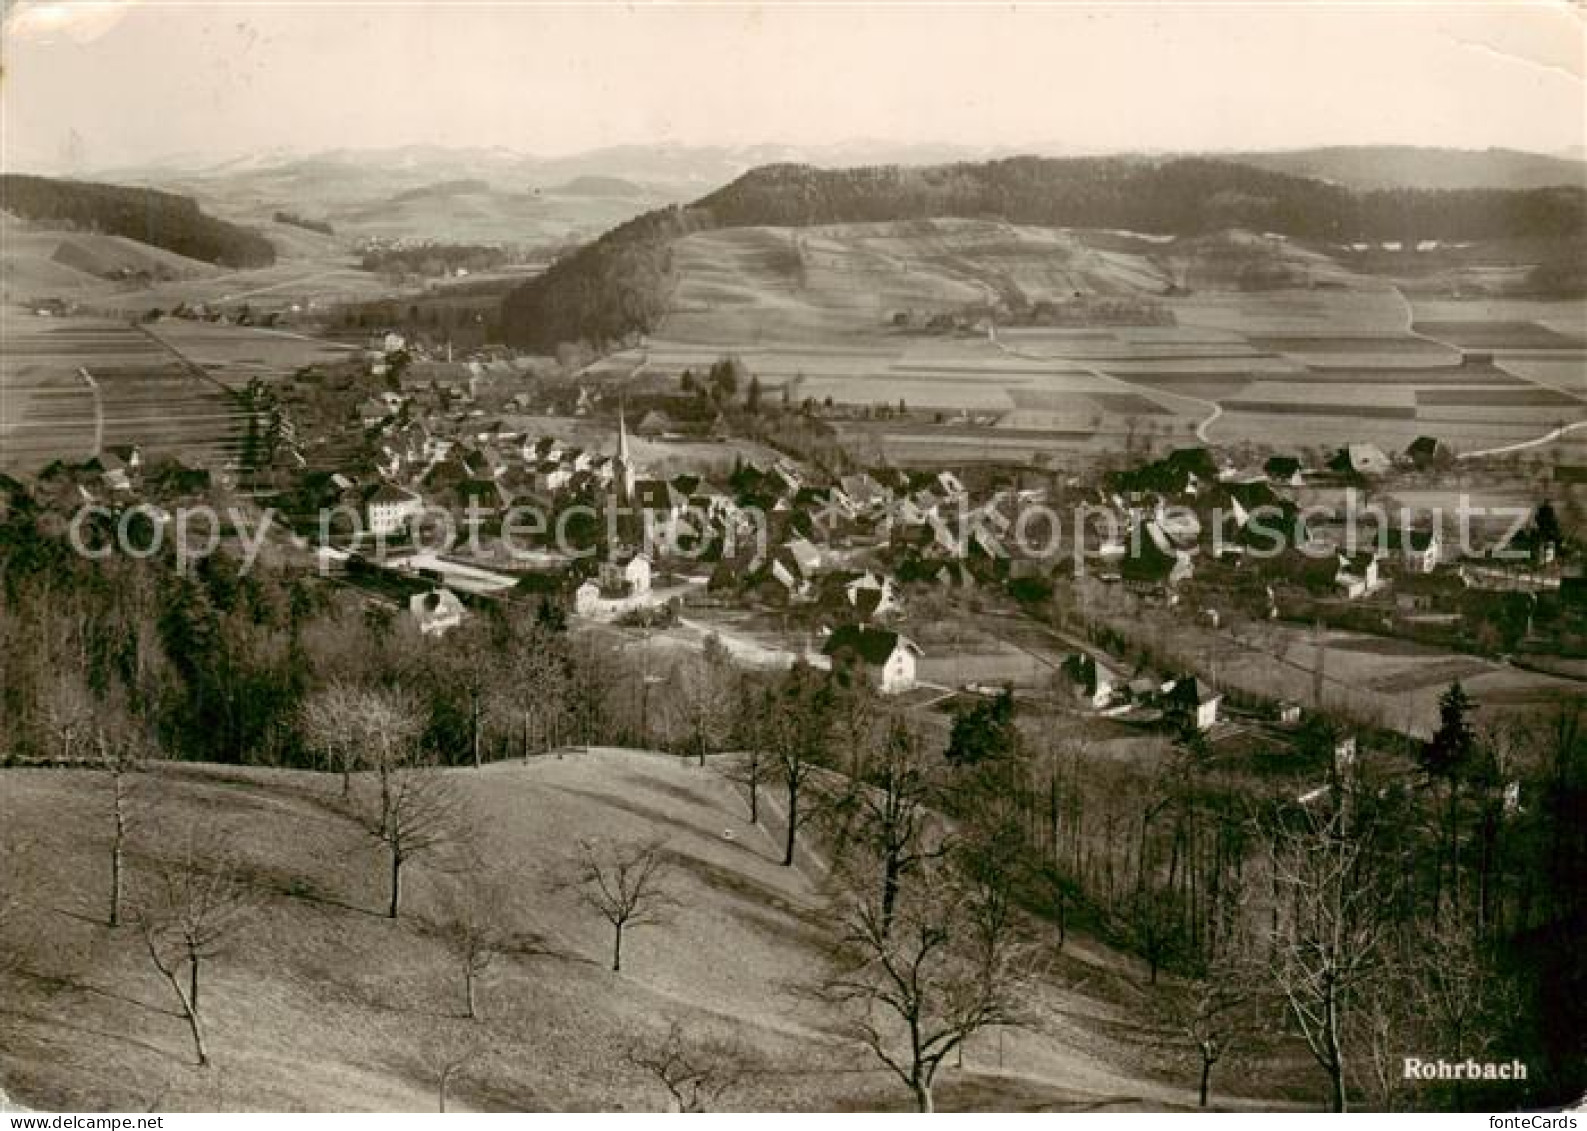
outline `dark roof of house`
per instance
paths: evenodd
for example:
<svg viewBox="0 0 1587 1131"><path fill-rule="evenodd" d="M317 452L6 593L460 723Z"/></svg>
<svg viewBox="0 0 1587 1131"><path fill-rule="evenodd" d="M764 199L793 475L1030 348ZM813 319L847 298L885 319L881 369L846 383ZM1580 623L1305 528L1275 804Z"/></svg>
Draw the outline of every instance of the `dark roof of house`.
<svg viewBox="0 0 1587 1131"><path fill-rule="evenodd" d="M641 508L666 509L685 506L689 499L668 481L655 479L639 480L634 486L634 495Z"/></svg>
<svg viewBox="0 0 1587 1131"><path fill-rule="evenodd" d="M1264 465L1264 471L1270 476L1278 478L1288 478L1301 470L1301 462L1297 457L1276 455L1269 458Z"/></svg>
<svg viewBox="0 0 1587 1131"><path fill-rule="evenodd" d="M835 630L829 635L823 646L823 653L829 656L851 655L872 666L879 666L886 663L898 647L914 648L912 642L893 631L856 625L846 625Z"/></svg>
<svg viewBox="0 0 1587 1131"><path fill-rule="evenodd" d="M418 498L415 494L389 483L382 483L366 497L366 503L370 504L393 503L412 501Z"/></svg>
<svg viewBox="0 0 1587 1131"><path fill-rule="evenodd" d="M644 416L635 427L635 433L640 434L653 434L666 432L674 430L676 425L670 416L658 409L653 409Z"/></svg>
<svg viewBox="0 0 1587 1131"><path fill-rule="evenodd" d="M1386 531L1388 547L1392 550L1424 552L1433 546L1434 532L1430 530L1413 530L1407 531L1392 527Z"/></svg>
<svg viewBox="0 0 1587 1131"><path fill-rule="evenodd" d="M1222 698L1222 693L1196 677L1186 677L1176 681L1169 693L1169 698L1176 702L1193 702L1197 704L1203 704L1216 701Z"/></svg>

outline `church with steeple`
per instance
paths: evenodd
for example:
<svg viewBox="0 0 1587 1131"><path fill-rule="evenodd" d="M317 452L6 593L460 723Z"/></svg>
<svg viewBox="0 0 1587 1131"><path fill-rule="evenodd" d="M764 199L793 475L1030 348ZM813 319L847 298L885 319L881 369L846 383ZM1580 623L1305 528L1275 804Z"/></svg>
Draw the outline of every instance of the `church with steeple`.
<svg viewBox="0 0 1587 1131"><path fill-rule="evenodd" d="M626 427L624 405L620 400L618 415L618 433L616 453L613 462L613 485L618 505L625 507L633 505L635 498L636 471L629 447L629 442Z"/></svg>

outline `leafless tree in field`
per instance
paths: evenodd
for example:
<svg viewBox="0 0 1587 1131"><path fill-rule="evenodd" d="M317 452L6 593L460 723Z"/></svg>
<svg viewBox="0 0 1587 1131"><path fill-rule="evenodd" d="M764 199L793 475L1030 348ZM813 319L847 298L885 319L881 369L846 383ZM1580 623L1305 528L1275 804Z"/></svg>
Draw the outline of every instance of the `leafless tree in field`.
<svg viewBox="0 0 1587 1131"><path fill-rule="evenodd" d="M920 1112L933 1111L933 1083L943 1063L973 1035L984 1030L1022 1024L1021 1002L1032 971L1029 951L1018 938L1005 893L954 873L948 860L923 867L912 884L902 894L891 923L885 927L880 901L872 890L857 893L842 902L840 934L821 995L848 1014L853 1033L874 1056L908 1087Z"/></svg>
<svg viewBox="0 0 1587 1131"><path fill-rule="evenodd" d="M79 669L69 668L61 670L59 676L52 681L44 698L42 721L49 734L52 751L63 761L69 761L78 755L79 748L92 732L95 710L94 697Z"/></svg>
<svg viewBox="0 0 1587 1131"><path fill-rule="evenodd" d="M659 1043L636 1040L629 1047L625 1056L629 1063L654 1077L667 1091L672 1111L688 1113L709 1111L726 1093L739 1084L750 1070L748 1058L740 1045L720 1040L689 1038L678 1021L672 1021L665 1037Z"/></svg>
<svg viewBox="0 0 1587 1131"><path fill-rule="evenodd" d="M531 623L516 635L499 677L490 689L486 699L491 713L508 733L516 733L519 756L527 760L537 747L544 748L552 745L565 704L568 688L567 668L563 654L553 643L547 630Z"/></svg>
<svg viewBox="0 0 1587 1131"><path fill-rule="evenodd" d="M931 805L937 786L921 737L901 718L893 718L879 750L859 765L857 775L849 781L849 789L830 806L840 867L877 873L882 932L889 930L902 884L915 869L946 851L944 838L930 836Z"/></svg>
<svg viewBox="0 0 1587 1131"><path fill-rule="evenodd" d="M364 813L364 825L369 834L387 850L389 865L389 894L387 917L396 919L400 912L404 866L417 859L435 856L459 842L463 834L460 800L451 782L440 769L421 763L380 763L380 791L376 803Z"/></svg>
<svg viewBox="0 0 1587 1131"><path fill-rule="evenodd" d="M1243 939L1228 939L1216 954L1206 957L1178 984L1161 987L1156 1005L1180 1050L1188 1046L1189 1058L1197 1073L1199 1107L1206 1108L1210 1102L1213 1071L1219 1065L1251 1055L1264 1046L1267 1035L1264 1017L1261 973Z"/></svg>
<svg viewBox="0 0 1587 1131"><path fill-rule="evenodd" d="M634 845L608 845L586 841L580 843L580 860L574 882L581 900L600 913L613 928L612 971L621 971L622 944L625 930L662 921L676 903L667 890L666 848L660 842L652 841Z"/></svg>
<svg viewBox="0 0 1587 1131"><path fill-rule="evenodd" d="M351 795L351 776L354 770L367 767L376 769L384 779L391 769L405 761L423 725L423 716L410 697L400 691L335 681L307 699L299 717L304 734L311 747L318 751L329 769L341 772L343 798Z"/></svg>
<svg viewBox="0 0 1587 1131"><path fill-rule="evenodd" d="M733 722L733 740L742 752L727 763L724 772L729 780L747 789L750 824L759 824L760 790L771 778L771 758L766 752L769 716L774 702L771 689L747 678L742 685Z"/></svg>
<svg viewBox="0 0 1587 1131"><path fill-rule="evenodd" d="M110 887L107 925L115 929L122 923L125 882L125 845L133 817L130 804L131 790L130 775L137 770L142 749L139 739L127 729L100 727L95 731L95 742L100 760L110 778L112 834L110 858Z"/></svg>
<svg viewBox="0 0 1587 1131"><path fill-rule="evenodd" d="M1394 914L1394 898L1374 866L1371 850L1372 827L1368 821L1355 819L1349 794L1317 807L1294 807L1274 816L1264 830L1276 885L1276 905L1280 909L1272 953L1272 977L1312 1055L1328 1077L1330 1110L1345 1111L1348 1106L1346 1037L1352 1016L1380 957L1380 950Z"/></svg>
<svg viewBox="0 0 1587 1131"><path fill-rule="evenodd" d="M197 833L189 836L182 856L163 869L151 895L135 911L150 961L176 997L189 1026L199 1065L209 1064L200 999L201 973L205 962L222 954L248 921L255 907L251 891L241 880L235 861L227 855L222 838Z"/></svg>
<svg viewBox="0 0 1587 1131"><path fill-rule="evenodd" d="M701 766L705 765L706 755L721 748L731 732L737 691L732 674L731 662L719 640L714 637L707 638L703 654L697 658L686 658L674 667L671 681L673 693L668 704L674 721L685 736L688 752L696 757Z"/></svg>
<svg viewBox="0 0 1587 1131"><path fill-rule="evenodd" d="M466 1016L473 1020L483 1016L478 1001L478 985L500 956L514 945L515 938L507 916L507 890L505 885L491 878L465 873L443 901L439 933L456 961L464 979Z"/></svg>
<svg viewBox="0 0 1587 1131"><path fill-rule="evenodd" d="M826 749L831 719L831 699L828 687L820 674L800 663L786 674L770 703L764 733L773 775L784 787L786 810L786 831L782 865L791 867L794 862L798 831L816 815L808 787L820 768L820 760Z"/></svg>

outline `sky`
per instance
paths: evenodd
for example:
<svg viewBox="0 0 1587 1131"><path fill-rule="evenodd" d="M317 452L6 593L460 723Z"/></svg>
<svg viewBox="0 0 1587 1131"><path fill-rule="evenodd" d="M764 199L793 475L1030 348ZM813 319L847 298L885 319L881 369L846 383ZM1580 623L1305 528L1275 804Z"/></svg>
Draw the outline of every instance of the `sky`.
<svg viewBox="0 0 1587 1131"><path fill-rule="evenodd" d="M1235 150L1388 143L1562 151L1583 146L1587 7L1554 3L1305 2L1047 4L603 4L319 2L157 2L153 0L6 0L0 86L0 161L8 171L85 171L155 163L173 156L227 158L274 149L300 151L440 144L558 155L622 144L821 146L861 138L1051 152Z"/></svg>

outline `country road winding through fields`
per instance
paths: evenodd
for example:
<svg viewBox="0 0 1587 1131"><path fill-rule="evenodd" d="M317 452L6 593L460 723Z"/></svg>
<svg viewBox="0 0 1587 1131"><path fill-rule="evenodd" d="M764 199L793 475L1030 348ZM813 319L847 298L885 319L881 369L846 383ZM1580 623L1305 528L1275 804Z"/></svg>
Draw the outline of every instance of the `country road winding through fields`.
<svg viewBox="0 0 1587 1131"><path fill-rule="evenodd" d="M1196 425L1195 435L1204 445L1212 442L1206 431L1223 415L1224 409L1217 402L1179 392L1168 393L1161 389L1139 384L1086 363L1059 355L1044 355L1016 349L1007 345L997 336L995 324L988 322L988 337L993 346L1008 356L1037 361L1055 361L1076 366L1087 373L1102 380L1115 382L1139 391L1155 400L1166 397L1191 402L1208 410L1208 415Z"/></svg>
<svg viewBox="0 0 1587 1131"><path fill-rule="evenodd" d="M1570 433L1587 426L1587 418L1559 426L1537 437L1531 439L1497 447L1455 454L1456 461L1464 461L1508 454L1546 445L1555 441ZM1459 346L1430 336L1415 329L1415 314L1413 305L1399 286L1392 286L1392 290L1403 306L1405 315L1404 332L1412 337L1461 354L1465 353Z"/></svg>

